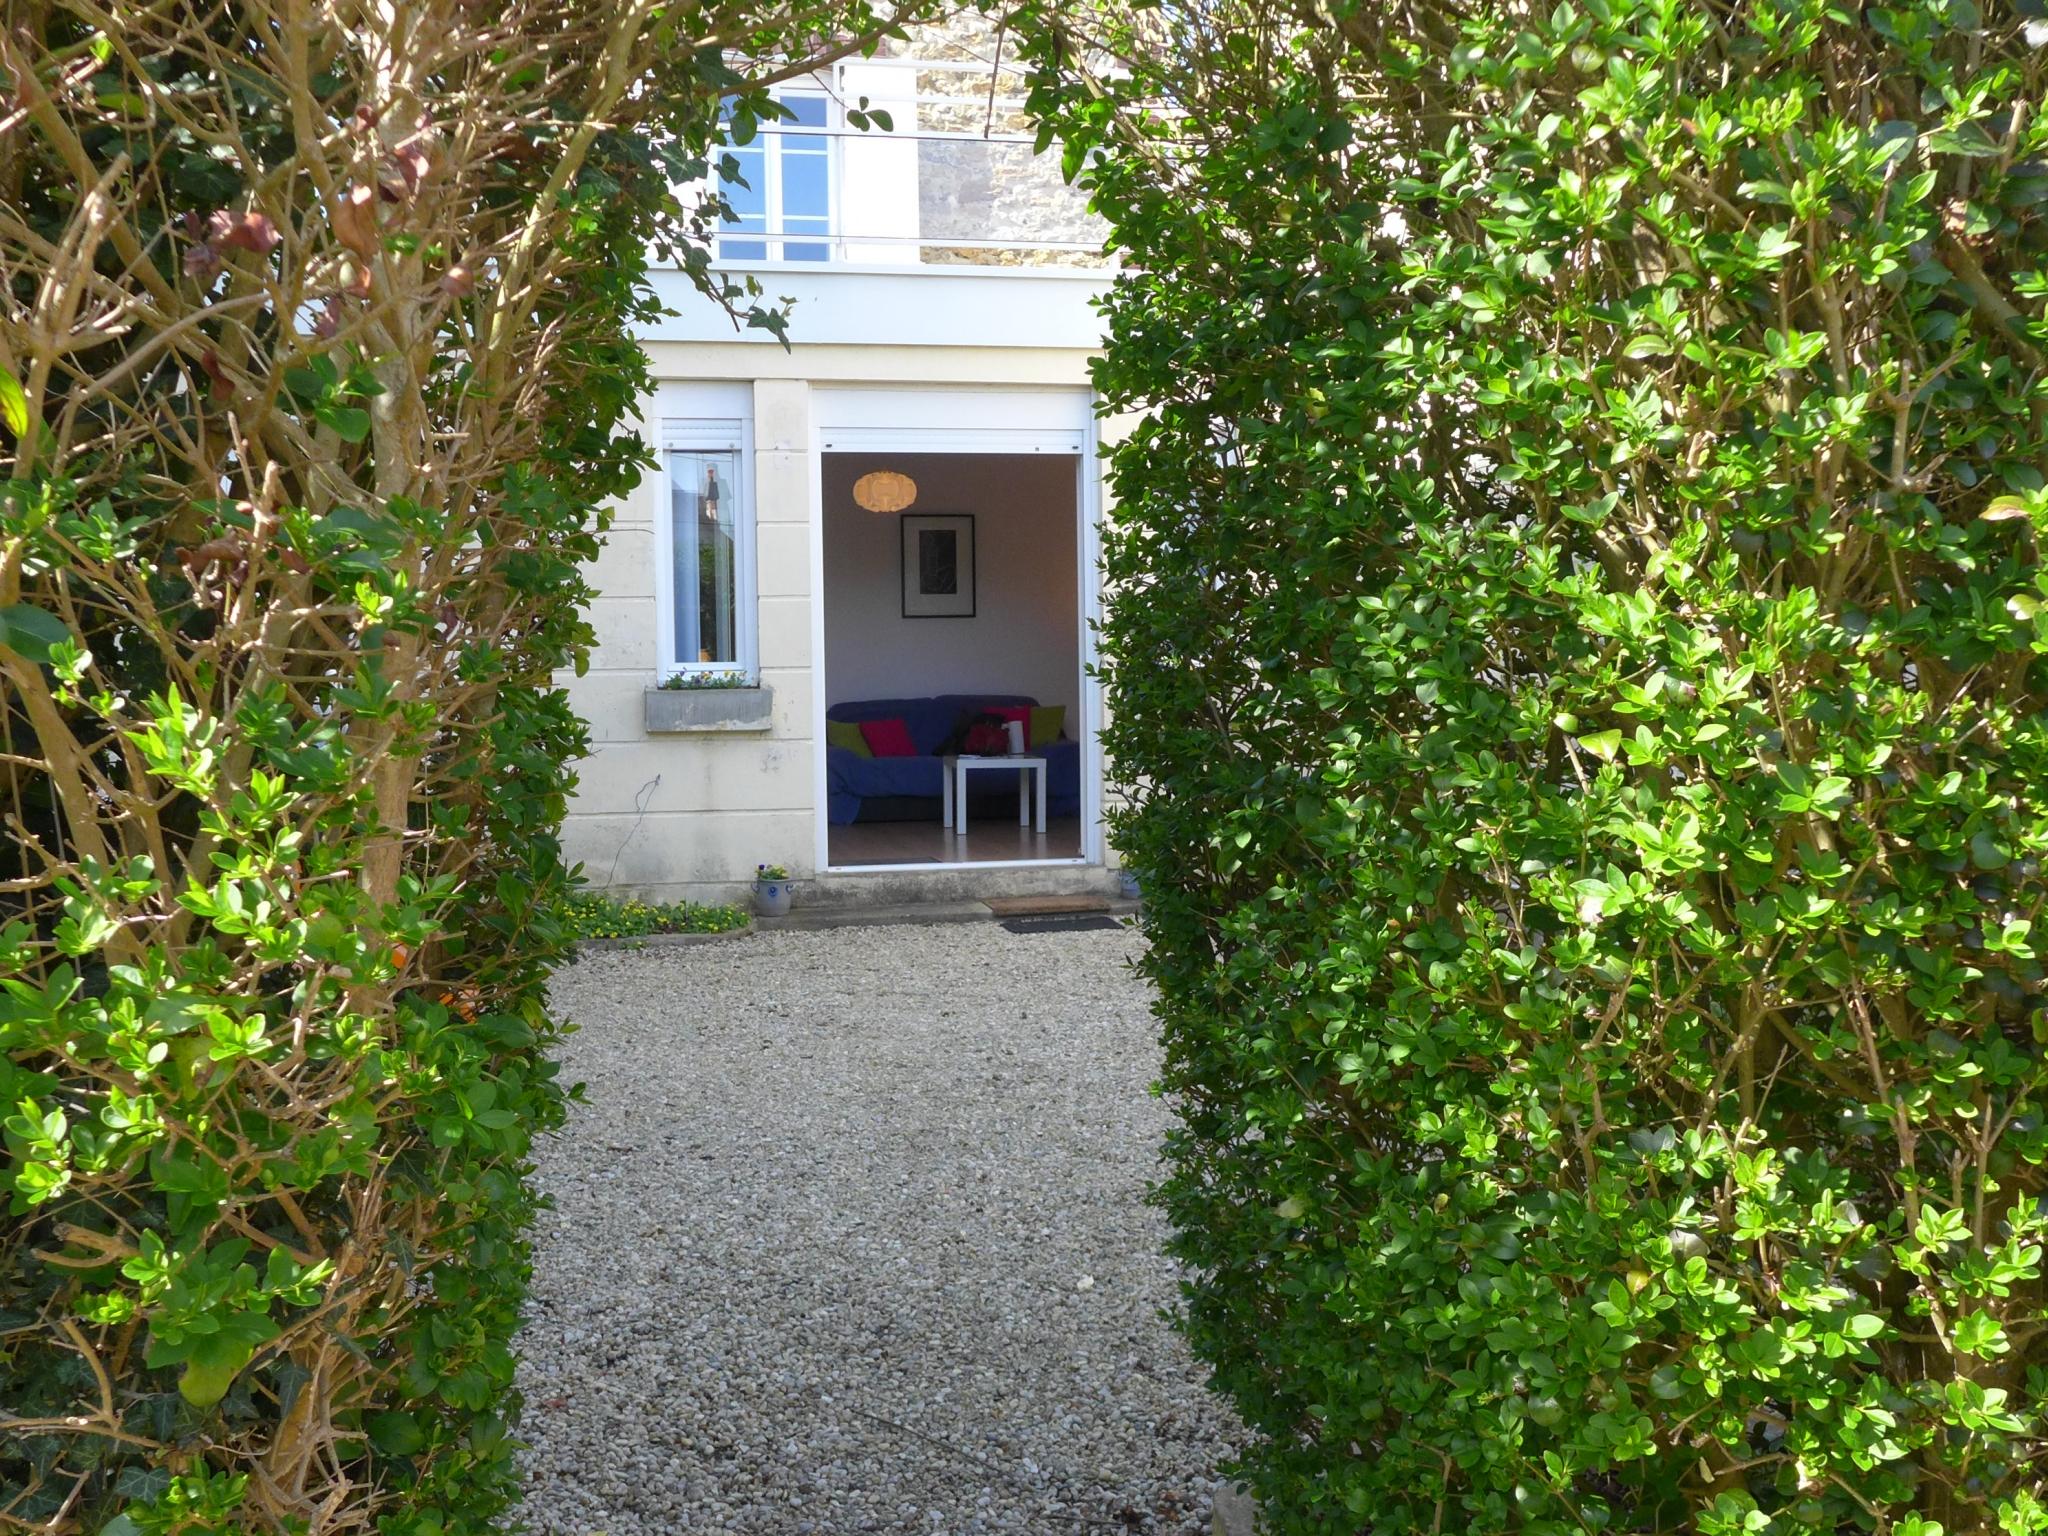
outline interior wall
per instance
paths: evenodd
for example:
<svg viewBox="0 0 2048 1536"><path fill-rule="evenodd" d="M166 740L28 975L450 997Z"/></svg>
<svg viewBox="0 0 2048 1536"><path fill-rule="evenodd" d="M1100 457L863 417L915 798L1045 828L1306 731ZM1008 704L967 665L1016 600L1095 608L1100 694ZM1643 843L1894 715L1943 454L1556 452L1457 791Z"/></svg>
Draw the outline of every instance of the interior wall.
<svg viewBox="0 0 2048 1536"><path fill-rule="evenodd" d="M834 454L823 456L823 570L828 703L871 698L983 692L1031 695L1044 705L1066 705L1069 735L1080 734L1079 582L1076 561L1076 458L1066 454ZM861 474L886 467L910 475L919 489L910 513L972 513L975 517L975 616L903 618L900 517L863 511L853 500L852 487Z"/></svg>

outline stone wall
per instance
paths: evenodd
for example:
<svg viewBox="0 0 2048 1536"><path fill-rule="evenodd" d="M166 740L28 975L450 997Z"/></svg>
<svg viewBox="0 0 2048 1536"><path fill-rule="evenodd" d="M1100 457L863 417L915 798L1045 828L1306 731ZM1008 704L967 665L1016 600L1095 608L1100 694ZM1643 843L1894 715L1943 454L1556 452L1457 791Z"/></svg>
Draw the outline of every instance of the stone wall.
<svg viewBox="0 0 2048 1536"><path fill-rule="evenodd" d="M981 64L983 70L920 70L916 88L919 96L949 98L941 103L927 100L919 106L918 130L993 136L989 141L929 139L918 142L920 233L930 241L921 247L921 261L932 264L1100 266L1105 227L1088 211L1086 196L1062 181L1056 152L1035 155L1029 143L999 142L1034 131L1020 107L1021 76L994 72L997 60L1015 60L1015 49L988 18L971 13L914 34L907 44L893 44L893 56ZM996 240L1078 242L1087 248L1080 251L991 251L951 245L947 241Z"/></svg>

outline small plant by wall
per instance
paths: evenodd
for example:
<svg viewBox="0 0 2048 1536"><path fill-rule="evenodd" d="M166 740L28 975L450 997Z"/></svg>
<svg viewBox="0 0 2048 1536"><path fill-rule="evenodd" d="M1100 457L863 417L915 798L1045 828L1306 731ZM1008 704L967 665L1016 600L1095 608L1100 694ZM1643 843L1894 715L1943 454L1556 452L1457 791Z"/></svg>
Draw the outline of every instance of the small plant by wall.
<svg viewBox="0 0 2048 1536"><path fill-rule="evenodd" d="M2043 52L2035 21L1963 0L1703 6L1616 0L1548 6L1202 4L1056 9L1036 102L1132 262L1109 302L1104 402L1145 415L1112 460L1108 749L1132 800L1114 834L1142 879L1177 1128L1160 1196L1189 1275L1186 1329L1258 1436L1242 1467L1278 1532L2038 1533L2047 1530L2048 1017L2042 960L2048 848L2048 295Z"/></svg>
<svg viewBox="0 0 2048 1536"><path fill-rule="evenodd" d="M606 939L635 938L667 934L715 934L744 928L750 920L744 908L734 905L711 905L691 903L654 903L581 890L569 894L561 906L562 920L576 939Z"/></svg>

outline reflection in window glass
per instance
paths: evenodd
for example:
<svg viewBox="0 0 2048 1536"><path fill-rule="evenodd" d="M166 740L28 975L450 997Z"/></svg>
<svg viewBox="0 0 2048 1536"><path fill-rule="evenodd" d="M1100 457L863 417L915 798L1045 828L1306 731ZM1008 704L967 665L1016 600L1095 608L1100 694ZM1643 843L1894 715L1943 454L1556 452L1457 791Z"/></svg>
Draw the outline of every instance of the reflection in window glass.
<svg viewBox="0 0 2048 1536"><path fill-rule="evenodd" d="M752 144L730 149L726 160L720 164L721 189L729 206L726 228L765 235L767 228L767 163L762 141L758 137ZM727 235L720 242L721 255L734 260L761 260L767 257L767 245L765 239L737 239Z"/></svg>
<svg viewBox="0 0 2048 1536"><path fill-rule="evenodd" d="M823 220L829 215L829 163L824 153L798 153L785 148L782 158L782 209L785 219L812 218Z"/></svg>
<svg viewBox="0 0 2048 1536"><path fill-rule="evenodd" d="M739 664L737 527L743 511L738 494L737 455L733 450L673 450L669 453L672 529L675 658L678 664Z"/></svg>
<svg viewBox="0 0 2048 1536"><path fill-rule="evenodd" d="M779 99L792 115L791 124L798 127L827 127L827 101L822 95L793 93Z"/></svg>

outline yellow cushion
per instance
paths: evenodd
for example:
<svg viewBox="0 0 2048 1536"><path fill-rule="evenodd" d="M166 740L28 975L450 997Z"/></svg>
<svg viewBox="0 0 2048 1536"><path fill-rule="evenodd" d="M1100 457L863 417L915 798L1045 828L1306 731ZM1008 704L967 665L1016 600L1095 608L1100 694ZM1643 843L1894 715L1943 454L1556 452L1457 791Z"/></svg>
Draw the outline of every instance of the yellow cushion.
<svg viewBox="0 0 2048 1536"><path fill-rule="evenodd" d="M862 758L872 758L874 754L857 722L828 720L826 724L827 747L843 748Z"/></svg>
<svg viewBox="0 0 2048 1536"><path fill-rule="evenodd" d="M1065 706L1046 706L1031 708L1028 738L1030 748L1036 749L1050 744L1060 739L1064 732Z"/></svg>

